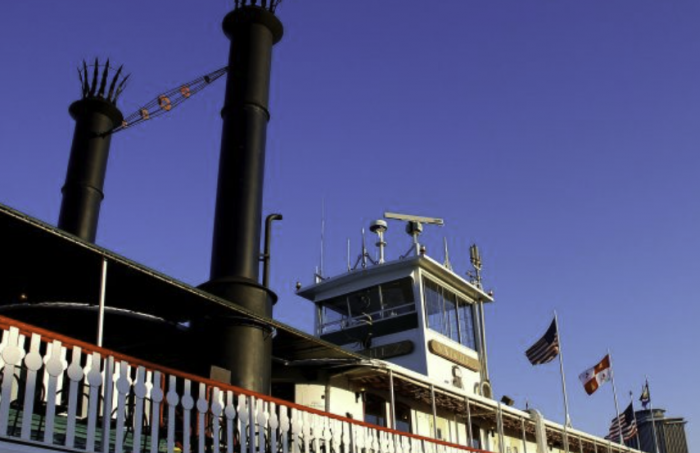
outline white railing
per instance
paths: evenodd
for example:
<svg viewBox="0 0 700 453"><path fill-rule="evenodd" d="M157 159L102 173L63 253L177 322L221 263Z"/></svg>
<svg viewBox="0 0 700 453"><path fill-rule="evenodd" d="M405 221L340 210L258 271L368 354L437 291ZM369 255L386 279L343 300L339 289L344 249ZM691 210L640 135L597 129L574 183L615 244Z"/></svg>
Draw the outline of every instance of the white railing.
<svg viewBox="0 0 700 453"><path fill-rule="evenodd" d="M0 441L13 441L73 451L116 453L128 452L297 453L459 453L470 448L394 431L318 411L148 363L5 318L0 316L2 339L0 343Z"/></svg>

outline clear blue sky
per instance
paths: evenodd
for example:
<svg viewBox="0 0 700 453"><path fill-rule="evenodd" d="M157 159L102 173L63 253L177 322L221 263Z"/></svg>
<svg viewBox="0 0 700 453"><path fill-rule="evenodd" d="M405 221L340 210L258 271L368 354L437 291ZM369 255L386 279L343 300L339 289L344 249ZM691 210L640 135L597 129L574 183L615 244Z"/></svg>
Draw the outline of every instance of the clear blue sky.
<svg viewBox="0 0 700 453"><path fill-rule="evenodd" d="M698 377L700 234L700 3L695 0L500 0L387 1L285 0L277 11L287 29L274 54L265 211L285 214L274 235L273 287L281 296L274 315L283 321L309 331L313 319L310 304L292 295L295 282L309 283L318 260L322 199L326 206L326 272L333 274L344 271L347 237L357 255L361 228L387 210L445 218L445 228L425 228L429 252L441 260L443 235L449 239L451 260L459 273L467 270L469 244L476 241L482 248L486 286L495 290L497 301L487 311L490 365L495 395L509 394L521 408L527 400L552 420L564 419L556 364L532 368L522 352L545 331L556 308L560 318L572 417L575 427L603 435L615 410L609 384L588 398L576 376L612 350L621 407L627 404L629 390L638 394L645 375L649 375L654 406L687 418L690 449L700 446ZM66 110L80 92L75 69L83 58L110 57L133 75L119 105L126 115L161 92L226 64L228 43L219 26L232 1L124 0L117 2L6 2L0 22L0 202L51 223L56 223L74 123ZM169 115L114 137L98 238L100 245L194 285L208 278L224 84L222 80ZM410 239L393 223L388 235L390 257L406 251Z"/></svg>

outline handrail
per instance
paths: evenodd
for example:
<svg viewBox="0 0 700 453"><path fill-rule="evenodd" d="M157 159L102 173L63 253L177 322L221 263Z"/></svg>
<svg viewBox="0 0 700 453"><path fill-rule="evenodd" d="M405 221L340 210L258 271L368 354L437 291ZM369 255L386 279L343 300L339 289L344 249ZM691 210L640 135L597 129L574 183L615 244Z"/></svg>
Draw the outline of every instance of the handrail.
<svg viewBox="0 0 700 453"><path fill-rule="evenodd" d="M133 452L141 451L141 445L151 445L143 451L157 452L162 451L175 452L177 443L184 449L192 442L214 451L261 453L319 453L323 450L342 453L406 453L455 453L463 451L484 452L460 445L377 426L257 393L142 360L5 317L0 315L1 340L0 347L0 439L20 439L48 446L88 451L107 441L114 451L126 451L125 442L131 438ZM21 431L12 427L11 418L16 426L22 418ZM37 428L32 421L40 415L41 421ZM80 429L85 431L84 439L80 437Z"/></svg>

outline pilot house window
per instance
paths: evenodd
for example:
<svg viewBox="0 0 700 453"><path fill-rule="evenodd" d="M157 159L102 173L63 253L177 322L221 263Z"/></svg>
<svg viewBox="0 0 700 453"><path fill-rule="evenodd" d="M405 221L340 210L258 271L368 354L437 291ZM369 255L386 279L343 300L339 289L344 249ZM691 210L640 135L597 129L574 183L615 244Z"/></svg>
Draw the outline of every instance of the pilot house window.
<svg viewBox="0 0 700 453"><path fill-rule="evenodd" d="M320 319L319 334L325 334L363 323L368 323L387 319L416 311L413 293L413 282L411 278L404 278L399 280L384 283L323 301L318 304Z"/></svg>
<svg viewBox="0 0 700 453"><path fill-rule="evenodd" d="M474 321L472 304L461 298L454 293L442 287L430 280L424 278L424 285L426 320L429 328L459 343L472 349L476 349L475 340Z"/></svg>

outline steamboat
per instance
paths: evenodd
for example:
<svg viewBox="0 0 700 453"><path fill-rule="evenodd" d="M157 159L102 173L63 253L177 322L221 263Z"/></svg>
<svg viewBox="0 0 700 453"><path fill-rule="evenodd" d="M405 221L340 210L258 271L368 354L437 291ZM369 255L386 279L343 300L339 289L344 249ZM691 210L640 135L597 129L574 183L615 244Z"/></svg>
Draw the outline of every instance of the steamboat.
<svg viewBox="0 0 700 453"><path fill-rule="evenodd" d="M211 275L211 280L195 288L94 244L111 137L114 132L166 111L212 81L211 75L162 95L126 120L116 105L125 78L107 64L86 64L80 74L83 96L69 109L76 126L58 226L53 226L0 204L0 244L5 264L0 287L0 448L6 452L69 452L450 453L480 451L507 453L612 453L635 450L544 417L536 408L516 409L508 398L494 399L489 375L485 320L494 296L482 286L480 255L475 245L470 252L474 272L466 277L454 272L448 261L430 257L419 239L424 228L443 224L443 219L388 212L368 227L377 237L377 251L363 250L356 263L338 276L317 275L313 284L298 286L297 294L315 307L315 331L310 335L273 319L276 296L268 286L269 232L279 214L270 214L263 222L262 196L272 46L282 39L283 27L275 12L278 1L238 1L222 25L231 42L228 68L215 76L227 76ZM387 258L384 236L391 226L405 226L411 245L405 255Z"/></svg>

